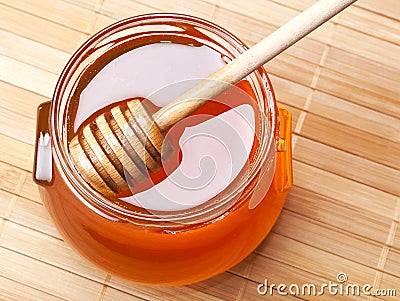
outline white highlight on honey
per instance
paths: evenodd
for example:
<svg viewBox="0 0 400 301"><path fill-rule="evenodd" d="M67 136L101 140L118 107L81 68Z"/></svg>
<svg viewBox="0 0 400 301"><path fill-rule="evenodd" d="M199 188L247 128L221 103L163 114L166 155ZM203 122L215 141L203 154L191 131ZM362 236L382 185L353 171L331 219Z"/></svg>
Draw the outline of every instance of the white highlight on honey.
<svg viewBox="0 0 400 301"><path fill-rule="evenodd" d="M179 141L182 152L182 161L178 168L169 175L166 179L149 189L126 198L121 199L127 202L151 210L174 211L187 209L201 204L212 198L224 190L237 176L247 163L254 140L254 130L255 122L254 111L250 105L246 104L237 107L195 126L186 128Z"/></svg>

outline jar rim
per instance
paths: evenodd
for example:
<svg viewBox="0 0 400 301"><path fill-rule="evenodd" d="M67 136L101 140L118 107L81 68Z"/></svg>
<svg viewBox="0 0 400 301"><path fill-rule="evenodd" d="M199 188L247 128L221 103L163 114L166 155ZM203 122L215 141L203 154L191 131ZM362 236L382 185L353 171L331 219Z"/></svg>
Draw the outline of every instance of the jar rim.
<svg viewBox="0 0 400 301"><path fill-rule="evenodd" d="M217 35L232 46L241 54L249 48L235 36L223 28L209 21L189 15L172 13L156 13L136 16L116 22L98 32L84 43L72 56L64 68L57 83L52 100L50 120L50 127L55 165L60 174L75 196L88 206L104 216L115 216L122 219L133 221L160 222L159 216L150 217L123 208L119 206L114 206L103 196L89 186L71 165L75 165L71 161L67 150L62 141L62 126L59 116L61 101L66 83L74 72L74 67L84 55L88 51L106 35L122 30L126 26L137 26L160 22L164 23L170 21L199 26L204 28ZM182 213L163 216L161 222L179 222L192 220L198 222L200 216L208 216L209 211L218 208L222 208L240 192L247 193L252 191L243 192L247 186L261 170L261 167L268 156L275 152L275 140L278 134L279 116L275 98L269 78L264 69L261 67L254 72L259 79L261 91L265 94L264 100L267 104L269 116L265 116L266 123L262 121L262 126L269 128L270 133L265 136L265 128L262 133L263 142L260 138L260 151L258 152L256 165L244 182L236 188L234 192L227 195L220 199L217 205L205 211L187 209ZM247 197L240 195L241 200ZM219 215L223 214L227 210L223 210Z"/></svg>

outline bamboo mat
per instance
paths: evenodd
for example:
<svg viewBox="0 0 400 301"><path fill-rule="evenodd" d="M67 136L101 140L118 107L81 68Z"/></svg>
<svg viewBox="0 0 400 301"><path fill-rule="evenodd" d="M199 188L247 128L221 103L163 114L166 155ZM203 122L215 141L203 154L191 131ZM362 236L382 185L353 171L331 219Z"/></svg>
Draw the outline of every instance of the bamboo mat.
<svg viewBox="0 0 400 301"><path fill-rule="evenodd" d="M295 46L266 65L280 104L293 112L294 186L290 192L279 220L271 233L255 252L234 268L210 280L183 287L146 287L130 283L104 273L77 255L62 239L47 215L31 178L36 108L39 103L50 99L58 76L71 54L92 34L109 24L126 17L151 12L178 12L191 14L216 22L237 35L250 46L310 5L315 0L173 0L169 1L153 0L0 0L0 269L0 299L9 300L294 300L400 300L400 45L400 0L361 0ZM334 281L339 272L347 273L348 283L369 284L375 288L397 289L397 297L336 296L328 294L321 296L282 296L277 294L262 296L257 291L258 283L291 284L321 284Z"/></svg>

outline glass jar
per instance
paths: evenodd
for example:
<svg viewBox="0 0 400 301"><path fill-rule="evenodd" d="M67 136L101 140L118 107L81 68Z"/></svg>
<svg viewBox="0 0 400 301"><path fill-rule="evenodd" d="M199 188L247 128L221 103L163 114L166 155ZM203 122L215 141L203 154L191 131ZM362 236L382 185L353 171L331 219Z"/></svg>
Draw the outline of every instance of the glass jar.
<svg viewBox="0 0 400 301"><path fill-rule="evenodd" d="M269 232L280 214L286 194L292 183L291 152L291 115L287 110L278 108L269 79L264 69L260 68L247 77L252 89L254 100L258 107L256 134L259 143L246 175L236 180L222 192L205 203L183 211L158 214L151 212L137 212L116 205L89 186L77 170L68 151L67 133L69 124L67 110L81 73L103 55L118 48L123 41L139 39L150 42L154 32L170 35L187 35L223 52L225 56L231 59L248 49L240 40L219 26L204 20L190 16L175 14L151 14L134 17L115 23L96 34L77 50L64 69L57 84L52 101L39 105L38 112L35 161L33 177L39 188L41 197L63 237L81 254L108 272L140 283L170 285L183 285L203 280L225 271L241 261L257 247Z"/></svg>

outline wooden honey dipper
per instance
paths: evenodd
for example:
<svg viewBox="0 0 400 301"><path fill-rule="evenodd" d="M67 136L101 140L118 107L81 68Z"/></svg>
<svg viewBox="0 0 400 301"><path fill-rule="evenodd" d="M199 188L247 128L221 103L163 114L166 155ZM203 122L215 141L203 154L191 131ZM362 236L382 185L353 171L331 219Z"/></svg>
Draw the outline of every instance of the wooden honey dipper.
<svg viewBox="0 0 400 301"><path fill-rule="evenodd" d="M152 115L138 99L129 100L125 105L117 105L107 112L102 114L83 127L82 131L73 138L69 145L70 153L79 171L89 184L99 192L105 195L113 195L122 191L128 191L132 181L140 182L147 178L147 169L155 173L161 166L161 159L168 147L163 147L164 133L175 124L230 87L295 43L357 0L320 0L235 59L168 104Z"/></svg>

